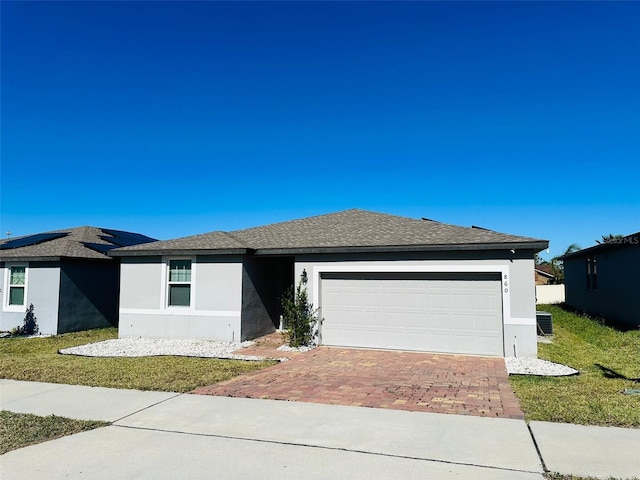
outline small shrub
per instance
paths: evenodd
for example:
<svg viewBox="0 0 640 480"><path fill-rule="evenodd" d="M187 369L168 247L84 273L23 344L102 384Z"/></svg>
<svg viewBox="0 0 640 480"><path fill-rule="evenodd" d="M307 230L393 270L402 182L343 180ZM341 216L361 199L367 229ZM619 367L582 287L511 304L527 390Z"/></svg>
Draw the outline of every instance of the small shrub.
<svg viewBox="0 0 640 480"><path fill-rule="evenodd" d="M26 310L23 325L14 328L11 331L13 335L36 335L39 331L39 327L37 323L37 318L34 313L34 307L31 303Z"/></svg>
<svg viewBox="0 0 640 480"><path fill-rule="evenodd" d="M286 332L285 336L290 347L311 346L314 342L314 328L317 321L317 310L314 310L313 305L309 302L306 287L300 282L294 292L293 285L289 288L282 298L283 318L284 327Z"/></svg>

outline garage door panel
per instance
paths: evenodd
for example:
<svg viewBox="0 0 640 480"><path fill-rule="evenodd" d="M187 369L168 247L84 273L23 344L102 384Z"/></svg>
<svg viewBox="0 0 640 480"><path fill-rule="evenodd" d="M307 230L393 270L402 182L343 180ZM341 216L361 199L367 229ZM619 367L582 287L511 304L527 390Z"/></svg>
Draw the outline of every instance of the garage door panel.
<svg viewBox="0 0 640 480"><path fill-rule="evenodd" d="M484 334L493 335L495 328L495 314L491 315L486 315L478 313L474 318L475 326L475 330L480 334Z"/></svg>
<svg viewBox="0 0 640 480"><path fill-rule="evenodd" d="M503 355L502 322L502 301L499 277L464 275L437 277L432 274L403 277L400 273L389 276L382 274L354 274L342 276L335 274L327 278L323 277L321 287L322 343L330 345L398 349L425 351L495 355Z"/></svg>
<svg viewBox="0 0 640 480"><path fill-rule="evenodd" d="M428 325L428 329L423 315L421 318L421 323L425 323L425 330L430 330L435 331L440 330L447 331L450 329L451 319L449 313L435 311L427 312L429 320Z"/></svg>
<svg viewBox="0 0 640 480"><path fill-rule="evenodd" d="M467 313L468 314L455 314L451 316L451 328L456 332L473 332L475 328L476 324L475 318L471 315Z"/></svg>

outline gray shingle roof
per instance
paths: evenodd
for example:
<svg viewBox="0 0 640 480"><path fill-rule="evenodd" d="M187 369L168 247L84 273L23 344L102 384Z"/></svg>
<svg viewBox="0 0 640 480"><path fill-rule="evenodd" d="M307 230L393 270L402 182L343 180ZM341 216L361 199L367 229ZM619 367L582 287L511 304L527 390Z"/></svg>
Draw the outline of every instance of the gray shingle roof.
<svg viewBox="0 0 640 480"><path fill-rule="evenodd" d="M114 256L129 254L135 255L137 251L148 255L150 251L157 254L171 254L191 252L199 252L211 250L217 253L245 253L249 248L248 246L235 239L225 232L218 231L202 234L163 241L158 241L151 243L132 246L118 249L110 254Z"/></svg>
<svg viewBox="0 0 640 480"><path fill-rule="evenodd" d="M58 230L37 234L5 239L0 240L0 261L23 260L55 260L63 258L110 260L106 252L115 248L156 241L155 239L136 233L86 226L74 228Z"/></svg>
<svg viewBox="0 0 640 480"><path fill-rule="evenodd" d="M343 247L370 247L448 245L517 242L531 242L537 239L503 234L483 229L461 227L427 220L419 220L375 212L353 209L345 211L231 232L231 235L256 249L289 249Z"/></svg>
<svg viewBox="0 0 640 480"><path fill-rule="evenodd" d="M115 250L112 255L130 255L169 252L219 253L232 250L236 253L252 250L258 254L293 253L340 251L404 249L419 250L463 248L494 248L509 245L527 245L540 250L547 247L548 241L533 238L504 234L485 229L461 227L428 220L421 220L356 209L229 232L216 232Z"/></svg>

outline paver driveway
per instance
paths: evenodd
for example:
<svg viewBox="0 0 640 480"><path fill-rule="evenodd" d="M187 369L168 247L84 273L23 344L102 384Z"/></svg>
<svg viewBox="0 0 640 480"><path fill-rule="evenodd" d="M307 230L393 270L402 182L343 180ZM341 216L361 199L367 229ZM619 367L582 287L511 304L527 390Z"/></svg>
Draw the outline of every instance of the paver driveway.
<svg viewBox="0 0 640 480"><path fill-rule="evenodd" d="M509 384L503 358L499 358L327 347L319 347L309 352L293 354L290 360L268 368L247 374L210 386L198 388L192 393L223 396L257 398L396 409L441 413L449 413L508 418L524 418L518 400Z"/></svg>

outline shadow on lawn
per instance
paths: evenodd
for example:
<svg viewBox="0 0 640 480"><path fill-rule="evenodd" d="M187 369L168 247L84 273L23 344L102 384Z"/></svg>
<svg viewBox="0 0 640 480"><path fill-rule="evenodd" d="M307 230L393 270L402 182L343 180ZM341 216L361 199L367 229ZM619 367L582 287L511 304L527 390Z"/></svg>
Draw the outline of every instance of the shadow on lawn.
<svg viewBox="0 0 640 480"><path fill-rule="evenodd" d="M636 382L640 382L640 378L630 378L600 364L595 363L595 366L601 370L606 378L617 379L621 379Z"/></svg>

